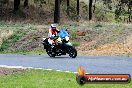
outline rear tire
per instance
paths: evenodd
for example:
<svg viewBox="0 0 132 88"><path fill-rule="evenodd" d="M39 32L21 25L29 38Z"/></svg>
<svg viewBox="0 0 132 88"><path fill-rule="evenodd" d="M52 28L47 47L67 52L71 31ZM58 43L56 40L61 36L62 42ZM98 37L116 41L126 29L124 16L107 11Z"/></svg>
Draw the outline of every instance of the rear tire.
<svg viewBox="0 0 132 88"><path fill-rule="evenodd" d="M46 50L48 55L51 57L55 57L56 56L54 52L54 55L51 48L49 48Z"/></svg>

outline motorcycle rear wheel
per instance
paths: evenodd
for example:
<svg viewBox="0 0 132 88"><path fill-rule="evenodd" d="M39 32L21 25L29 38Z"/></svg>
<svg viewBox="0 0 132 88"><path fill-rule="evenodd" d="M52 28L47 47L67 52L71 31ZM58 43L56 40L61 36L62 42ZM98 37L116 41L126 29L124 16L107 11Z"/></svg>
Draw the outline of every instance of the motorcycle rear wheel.
<svg viewBox="0 0 132 88"><path fill-rule="evenodd" d="M55 57L57 55L55 53L53 54L52 48L48 48L47 50L47 54L51 57Z"/></svg>

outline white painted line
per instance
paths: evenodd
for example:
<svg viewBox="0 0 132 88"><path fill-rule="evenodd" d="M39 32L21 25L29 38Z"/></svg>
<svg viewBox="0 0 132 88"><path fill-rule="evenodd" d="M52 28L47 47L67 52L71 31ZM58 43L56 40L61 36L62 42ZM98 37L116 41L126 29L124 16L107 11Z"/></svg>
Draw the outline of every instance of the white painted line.
<svg viewBox="0 0 132 88"><path fill-rule="evenodd" d="M34 69L36 68L30 67L24 67L30 69Z"/></svg>
<svg viewBox="0 0 132 88"><path fill-rule="evenodd" d="M62 70L55 70L60 72Z"/></svg>
<svg viewBox="0 0 132 88"><path fill-rule="evenodd" d="M45 70L51 71L52 69L44 69ZM42 68L43 69L43 68Z"/></svg>
<svg viewBox="0 0 132 88"><path fill-rule="evenodd" d="M60 70L49 69L39 68L29 67L17 66L12 66L4 65L0 65L0 67L7 68L13 68L26 69L38 69L51 71L54 70L54 71L63 72L76 74L79 72L77 72L66 71ZM90 73L85 73L88 74Z"/></svg>
<svg viewBox="0 0 132 88"><path fill-rule="evenodd" d="M64 72L70 73L70 71L66 71Z"/></svg>
<svg viewBox="0 0 132 88"><path fill-rule="evenodd" d="M6 67L8 65L0 65L0 67Z"/></svg>
<svg viewBox="0 0 132 88"><path fill-rule="evenodd" d="M4 65L0 65L0 67L9 68L13 68L26 69L39 69L51 71L54 70L54 71L63 72L72 73L76 73L74 72L67 71L59 70L49 69L39 68L29 67L17 66L12 66Z"/></svg>
<svg viewBox="0 0 132 88"><path fill-rule="evenodd" d="M39 69L37 70L41 69L40 70L44 68L35 68L33 69Z"/></svg>
<svg viewBox="0 0 132 88"><path fill-rule="evenodd" d="M79 72L74 72L72 73L77 74Z"/></svg>

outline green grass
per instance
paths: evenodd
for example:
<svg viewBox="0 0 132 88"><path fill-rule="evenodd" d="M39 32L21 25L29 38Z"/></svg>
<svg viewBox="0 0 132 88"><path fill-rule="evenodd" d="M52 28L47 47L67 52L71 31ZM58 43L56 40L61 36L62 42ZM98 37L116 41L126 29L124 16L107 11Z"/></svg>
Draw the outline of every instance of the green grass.
<svg viewBox="0 0 132 88"><path fill-rule="evenodd" d="M10 44L12 44L18 41L25 33L23 33L19 31L17 31L17 32L13 34L10 38L4 40L1 46L0 47L0 52L1 52L8 49L10 46Z"/></svg>
<svg viewBox="0 0 132 88"><path fill-rule="evenodd" d="M4 38L1 45L0 46L0 53L6 53L10 52L11 53L16 53L17 52L18 54L18 51L14 50L16 51L12 52L13 51L9 49L12 49L9 47L12 47L12 45L19 41L20 39L21 41L21 38L28 34L28 33L32 31L33 32L36 30L33 25L27 24L18 24L20 23L12 24L7 24L4 22L0 22L0 30L6 30L4 29L13 30L13 35L12 35L8 38ZM20 53L23 52L28 52L26 51L21 51L23 50L19 51Z"/></svg>
<svg viewBox="0 0 132 88"><path fill-rule="evenodd" d="M71 44L75 47L79 46L80 44L80 42L74 42Z"/></svg>
<svg viewBox="0 0 132 88"><path fill-rule="evenodd" d="M76 75L71 73L58 72L54 71L38 70L27 70L26 72L22 73L20 73L9 75L4 76L0 75L0 88L131 88L132 84L132 82L129 84L87 84L83 86L78 85L76 81Z"/></svg>

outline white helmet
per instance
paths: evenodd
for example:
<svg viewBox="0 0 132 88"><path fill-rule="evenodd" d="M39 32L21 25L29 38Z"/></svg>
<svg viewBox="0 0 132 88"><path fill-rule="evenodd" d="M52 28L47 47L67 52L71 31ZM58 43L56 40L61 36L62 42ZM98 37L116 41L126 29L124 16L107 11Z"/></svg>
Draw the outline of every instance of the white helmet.
<svg viewBox="0 0 132 88"><path fill-rule="evenodd" d="M52 27L56 28L58 26L55 24L51 24L51 28Z"/></svg>

